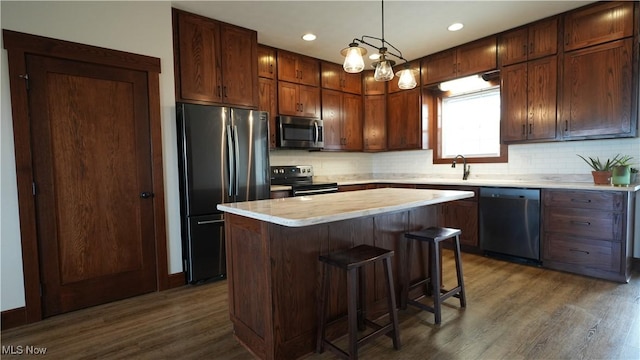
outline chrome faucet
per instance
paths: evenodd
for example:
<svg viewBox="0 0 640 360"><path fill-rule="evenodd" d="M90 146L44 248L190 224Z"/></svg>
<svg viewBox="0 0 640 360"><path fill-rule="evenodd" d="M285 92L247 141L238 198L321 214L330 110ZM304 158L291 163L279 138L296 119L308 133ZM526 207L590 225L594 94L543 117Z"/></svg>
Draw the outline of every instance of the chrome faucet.
<svg viewBox="0 0 640 360"><path fill-rule="evenodd" d="M466 163L466 159L465 157L461 155L457 155L454 159L452 164L452 168L455 168L456 166L456 161L458 158L462 158L463 160L463 180L467 180L470 173L470 165L467 165Z"/></svg>

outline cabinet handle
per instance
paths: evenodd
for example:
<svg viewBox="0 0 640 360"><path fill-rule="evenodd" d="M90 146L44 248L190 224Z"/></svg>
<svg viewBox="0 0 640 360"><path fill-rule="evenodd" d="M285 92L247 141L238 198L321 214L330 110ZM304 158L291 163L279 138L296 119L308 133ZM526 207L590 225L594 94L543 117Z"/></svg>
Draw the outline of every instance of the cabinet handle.
<svg viewBox="0 0 640 360"><path fill-rule="evenodd" d="M302 103L300 103L300 112L304 112L304 104Z"/></svg>
<svg viewBox="0 0 640 360"><path fill-rule="evenodd" d="M272 74L273 74L273 64L270 64L269 67L269 73Z"/></svg>
<svg viewBox="0 0 640 360"><path fill-rule="evenodd" d="M523 47L522 51L523 49L523 56L526 56L527 54L527 45L525 44L523 44L522 49Z"/></svg>
<svg viewBox="0 0 640 360"><path fill-rule="evenodd" d="M456 69L457 65L455 62L453 65L452 73L454 74L456 73Z"/></svg>
<svg viewBox="0 0 640 360"><path fill-rule="evenodd" d="M591 253L588 251L572 248L570 248L569 251L574 252L579 252L587 254L587 255Z"/></svg>
<svg viewBox="0 0 640 360"><path fill-rule="evenodd" d="M591 203L591 199L575 199L573 198L569 200L572 202L585 203Z"/></svg>
<svg viewBox="0 0 640 360"><path fill-rule="evenodd" d="M525 131L525 126L527 125L523 124L522 125L522 135L524 136L526 132Z"/></svg>
<svg viewBox="0 0 640 360"><path fill-rule="evenodd" d="M529 124L529 130L528 134L531 135L532 133L532 128L533 124Z"/></svg>
<svg viewBox="0 0 640 360"><path fill-rule="evenodd" d="M532 43L534 42L530 43L529 50L529 54L533 54L534 50L534 43Z"/></svg>
<svg viewBox="0 0 640 360"><path fill-rule="evenodd" d="M568 120L565 120L565 127L564 131L567 132L568 132Z"/></svg>
<svg viewBox="0 0 640 360"><path fill-rule="evenodd" d="M227 88L227 86L224 86L223 89L223 94L225 98L228 97Z"/></svg>
<svg viewBox="0 0 640 360"><path fill-rule="evenodd" d="M217 95L218 97L222 97L221 88L221 87L219 84L217 87Z"/></svg>
<svg viewBox="0 0 640 360"><path fill-rule="evenodd" d="M571 220L570 223L572 224L579 225L590 226L591 224L591 222L585 221L579 221Z"/></svg>

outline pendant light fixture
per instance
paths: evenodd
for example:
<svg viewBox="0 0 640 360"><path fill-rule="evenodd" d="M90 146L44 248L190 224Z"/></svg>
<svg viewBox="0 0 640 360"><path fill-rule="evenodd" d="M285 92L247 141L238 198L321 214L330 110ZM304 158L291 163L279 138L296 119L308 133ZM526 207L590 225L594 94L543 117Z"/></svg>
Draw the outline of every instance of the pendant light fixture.
<svg viewBox="0 0 640 360"><path fill-rule="evenodd" d="M378 50L378 59L371 65L375 68L374 79L377 81L391 81L394 77L393 67L396 62L388 58L389 55L404 61L404 69L403 69L394 74L399 77L398 87L402 89L413 89L417 84L414 72L409 66L408 62L402 55L401 51L384 39L384 0L382 0L382 37L380 38L364 35L360 39L354 38L347 48L341 50L341 54L346 57L343 66L344 70L349 73L358 73L364 70L364 61L363 57L368 51L359 44L364 44L372 47ZM380 46L376 46L364 40L371 39L380 41ZM393 49L396 53L389 51L387 46Z"/></svg>

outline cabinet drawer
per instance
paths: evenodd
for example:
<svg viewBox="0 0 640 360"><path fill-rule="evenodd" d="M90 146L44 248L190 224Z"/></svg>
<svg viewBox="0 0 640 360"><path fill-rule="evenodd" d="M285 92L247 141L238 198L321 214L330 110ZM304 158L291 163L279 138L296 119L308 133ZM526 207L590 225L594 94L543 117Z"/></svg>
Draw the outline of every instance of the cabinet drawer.
<svg viewBox="0 0 640 360"><path fill-rule="evenodd" d="M544 193L544 203L546 206L575 208L586 209L605 210L622 211L624 208L624 198L623 194L619 193L599 191L564 191L546 190Z"/></svg>
<svg viewBox="0 0 640 360"><path fill-rule="evenodd" d="M556 232L578 236L582 236L592 238L609 239L609 241L620 241L622 232L622 219L619 213L605 211L601 211L577 209L553 208L546 208L544 212L544 225L545 231Z"/></svg>
<svg viewBox="0 0 640 360"><path fill-rule="evenodd" d="M619 272L620 268L621 248L621 243L600 240L584 239L563 236L556 234L545 234L545 239L543 253L543 260L553 261L607 271Z"/></svg>

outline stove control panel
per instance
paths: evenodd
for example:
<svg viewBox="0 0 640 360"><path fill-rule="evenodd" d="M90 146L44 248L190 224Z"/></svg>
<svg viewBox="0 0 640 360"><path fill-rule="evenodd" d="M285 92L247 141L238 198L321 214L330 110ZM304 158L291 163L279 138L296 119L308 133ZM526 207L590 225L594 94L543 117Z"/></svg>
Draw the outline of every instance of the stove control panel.
<svg viewBox="0 0 640 360"><path fill-rule="evenodd" d="M304 165L302 166L271 166L271 178L274 179L299 178L307 178L313 176L313 167L310 165Z"/></svg>

